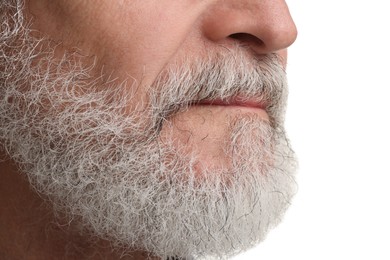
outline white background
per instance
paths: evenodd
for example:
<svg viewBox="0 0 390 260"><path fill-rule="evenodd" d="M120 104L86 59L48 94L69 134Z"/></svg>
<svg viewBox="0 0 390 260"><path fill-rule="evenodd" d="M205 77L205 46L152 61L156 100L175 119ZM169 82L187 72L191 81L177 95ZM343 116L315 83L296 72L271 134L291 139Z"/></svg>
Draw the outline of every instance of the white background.
<svg viewBox="0 0 390 260"><path fill-rule="evenodd" d="M284 260L288 259L337 260L361 259L374 260L390 260L390 67L390 1L383 0L289 0L288 4L299 30L298 41L290 48L288 71L290 86L290 96L287 120L287 127L290 138L300 160L300 170L298 175L299 191L281 225L272 231L266 240L258 247L233 259L236 260Z"/></svg>

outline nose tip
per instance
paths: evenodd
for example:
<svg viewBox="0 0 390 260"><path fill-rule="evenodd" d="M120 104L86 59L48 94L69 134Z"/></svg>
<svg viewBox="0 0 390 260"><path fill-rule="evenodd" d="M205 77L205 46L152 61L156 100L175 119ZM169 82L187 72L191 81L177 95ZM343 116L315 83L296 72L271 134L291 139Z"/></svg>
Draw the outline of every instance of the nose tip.
<svg viewBox="0 0 390 260"><path fill-rule="evenodd" d="M297 37L297 29L292 19L287 20L289 21L273 21L275 22L268 21L268 24L264 23L262 25L264 26L258 26L256 31L253 31L253 34L251 34L251 38L256 38L258 41L251 40L251 46L255 51L263 53L274 52L280 50L285 49L292 45L295 41ZM248 39L240 39L245 42Z"/></svg>
<svg viewBox="0 0 390 260"><path fill-rule="evenodd" d="M265 0L261 1L241 0L242 2L240 5L232 4L221 7L215 7L214 11L209 13L210 15L204 28L207 36L210 40L220 43L227 40L234 40L249 46L257 53L262 54L276 52L280 50L285 49L291 45L296 40L297 34L297 29L288 9L287 5L284 0Z"/></svg>

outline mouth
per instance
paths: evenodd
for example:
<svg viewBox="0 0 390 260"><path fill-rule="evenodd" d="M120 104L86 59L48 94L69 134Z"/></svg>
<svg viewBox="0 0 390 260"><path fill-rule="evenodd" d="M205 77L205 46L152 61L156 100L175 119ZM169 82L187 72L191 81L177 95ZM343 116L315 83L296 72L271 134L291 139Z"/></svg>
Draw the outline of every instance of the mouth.
<svg viewBox="0 0 390 260"><path fill-rule="evenodd" d="M259 99L242 98L238 96L239 97L234 97L226 99L221 99L203 100L196 103L195 106L204 107L214 108L216 109L229 111L229 113L251 113L258 114L262 118L269 121L269 117L267 111L267 103L264 101L259 101Z"/></svg>
<svg viewBox="0 0 390 260"><path fill-rule="evenodd" d="M204 100L199 102L195 105L204 106L214 106L235 107L239 107L244 108L255 109L266 110L267 106L266 102L255 100L257 99L249 99L238 97L233 97L231 98L226 99L222 99Z"/></svg>

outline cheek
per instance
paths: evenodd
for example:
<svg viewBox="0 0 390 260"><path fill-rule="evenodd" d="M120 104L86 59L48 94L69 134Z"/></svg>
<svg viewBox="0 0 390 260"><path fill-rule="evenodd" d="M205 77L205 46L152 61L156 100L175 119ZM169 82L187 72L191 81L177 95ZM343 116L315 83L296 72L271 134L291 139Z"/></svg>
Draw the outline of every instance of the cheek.
<svg viewBox="0 0 390 260"><path fill-rule="evenodd" d="M184 18L179 15L186 12L177 7L173 8L169 7L163 8L157 2L154 8L147 6L135 13L134 10L128 10L129 15L125 15L119 10L114 12L121 14L119 18L109 18L101 22L105 24L95 29L96 36L93 45L93 51L100 58L100 63L117 74L116 76L121 78L130 76L142 82L143 85L150 85L167 64L171 62L183 46L183 44L188 36L192 21L191 14L187 11L188 16Z"/></svg>

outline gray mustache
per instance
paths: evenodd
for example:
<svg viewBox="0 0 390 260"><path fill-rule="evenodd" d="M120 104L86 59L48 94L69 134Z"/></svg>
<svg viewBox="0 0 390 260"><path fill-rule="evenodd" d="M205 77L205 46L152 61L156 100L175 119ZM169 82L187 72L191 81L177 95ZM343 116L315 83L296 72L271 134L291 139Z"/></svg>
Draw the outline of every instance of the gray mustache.
<svg viewBox="0 0 390 260"><path fill-rule="evenodd" d="M148 93L153 113L157 118L164 120L181 111L185 110L190 106L208 101L209 102L214 100L227 101L238 97L243 101L249 100L264 104L271 120L277 122L283 108L287 94L287 85L286 74L278 56L272 54L254 58L250 58L241 51L238 50L227 55L219 53L205 60L192 63L188 65L179 64L170 66L161 73L151 87Z"/></svg>

